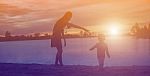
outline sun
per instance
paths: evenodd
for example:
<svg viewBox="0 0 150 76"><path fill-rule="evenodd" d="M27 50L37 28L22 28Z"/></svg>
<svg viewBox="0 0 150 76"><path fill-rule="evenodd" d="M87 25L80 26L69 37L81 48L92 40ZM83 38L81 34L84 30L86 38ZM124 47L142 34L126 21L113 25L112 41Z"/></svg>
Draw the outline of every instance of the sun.
<svg viewBox="0 0 150 76"><path fill-rule="evenodd" d="M110 31L110 35L118 35L119 33L119 31L117 27L114 26L111 28L110 29L109 33Z"/></svg>
<svg viewBox="0 0 150 76"><path fill-rule="evenodd" d="M110 35L119 35L119 26L118 28L119 24L120 23L110 23L108 31L109 36Z"/></svg>

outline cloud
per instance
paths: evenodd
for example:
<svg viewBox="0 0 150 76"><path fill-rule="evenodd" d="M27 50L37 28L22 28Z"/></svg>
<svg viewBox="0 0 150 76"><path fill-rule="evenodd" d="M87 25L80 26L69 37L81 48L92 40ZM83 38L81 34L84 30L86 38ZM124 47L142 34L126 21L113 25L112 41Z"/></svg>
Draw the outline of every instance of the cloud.
<svg viewBox="0 0 150 76"><path fill-rule="evenodd" d="M26 14L31 11L28 9L22 8L16 7L18 6L13 6L6 4L0 4L0 9L1 7L0 11L0 15L6 15L13 16Z"/></svg>
<svg viewBox="0 0 150 76"><path fill-rule="evenodd" d="M127 23L134 22L139 22L137 21L144 22L149 21L150 15L149 16L150 10L149 0L83 0L43 0L12 0L0 0L0 7L2 7L2 9L0 9L0 26L3 26L4 29L2 30L12 30L16 33L21 33L43 31L51 31L50 29L53 27L53 25L57 19L58 19L63 15L65 11L69 10L73 11L73 15L72 22L79 25L99 25L104 22L115 19L122 20L122 21ZM49 29L46 28L51 28Z"/></svg>

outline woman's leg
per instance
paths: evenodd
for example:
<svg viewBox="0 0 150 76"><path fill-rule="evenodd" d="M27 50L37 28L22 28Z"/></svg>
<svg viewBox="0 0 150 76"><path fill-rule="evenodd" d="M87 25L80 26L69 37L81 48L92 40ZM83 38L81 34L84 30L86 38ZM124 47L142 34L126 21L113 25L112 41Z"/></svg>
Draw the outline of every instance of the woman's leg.
<svg viewBox="0 0 150 76"><path fill-rule="evenodd" d="M58 60L61 66L63 66L62 55L63 52L62 47L57 47L57 52L58 50L57 54Z"/></svg>
<svg viewBox="0 0 150 76"><path fill-rule="evenodd" d="M58 65L58 58L59 60L58 56L59 58L58 52L58 50L56 56L55 61L55 65Z"/></svg>

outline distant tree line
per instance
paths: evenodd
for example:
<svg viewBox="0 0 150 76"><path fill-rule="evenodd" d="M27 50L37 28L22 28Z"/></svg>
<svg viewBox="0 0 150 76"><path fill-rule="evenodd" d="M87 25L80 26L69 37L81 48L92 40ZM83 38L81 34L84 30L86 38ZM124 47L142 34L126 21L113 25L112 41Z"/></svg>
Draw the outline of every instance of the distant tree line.
<svg viewBox="0 0 150 76"><path fill-rule="evenodd" d="M51 39L51 37L51 36L53 36L48 33L43 33L45 34L41 33L34 33L27 35L12 35L12 33L8 31L7 32L6 30L5 35L4 37L0 37L0 42L5 41L16 41L29 40L40 40L47 39ZM90 37L94 37L95 34L93 33L87 33L82 31L81 30L79 34L69 34L65 33L65 37L68 38L81 38Z"/></svg>
<svg viewBox="0 0 150 76"><path fill-rule="evenodd" d="M141 25L137 23L133 26L132 25L131 31L131 35L135 36L137 38L146 38L150 39L150 24L146 25Z"/></svg>

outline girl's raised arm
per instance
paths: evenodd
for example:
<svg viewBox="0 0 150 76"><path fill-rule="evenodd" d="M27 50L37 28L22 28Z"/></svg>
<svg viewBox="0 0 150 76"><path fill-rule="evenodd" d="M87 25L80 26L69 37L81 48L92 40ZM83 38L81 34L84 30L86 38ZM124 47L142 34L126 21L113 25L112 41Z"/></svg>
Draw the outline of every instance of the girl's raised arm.
<svg viewBox="0 0 150 76"><path fill-rule="evenodd" d="M94 45L94 46L89 49L91 51L96 48L97 44Z"/></svg>

